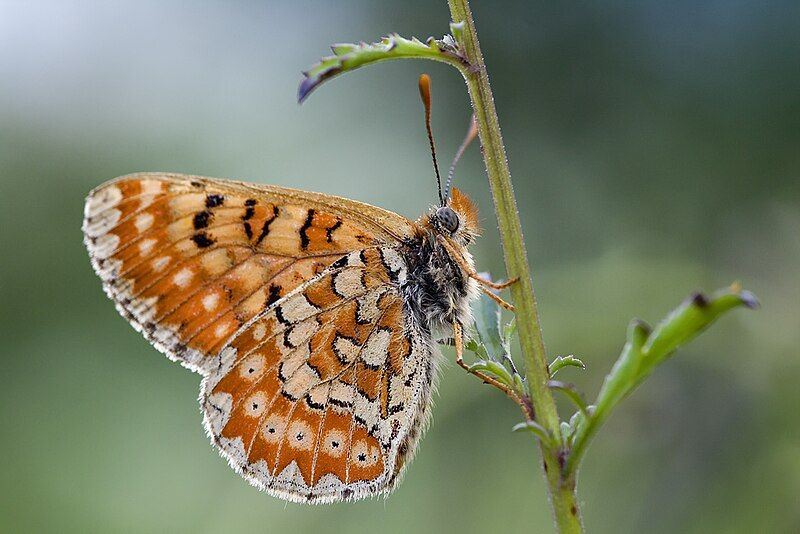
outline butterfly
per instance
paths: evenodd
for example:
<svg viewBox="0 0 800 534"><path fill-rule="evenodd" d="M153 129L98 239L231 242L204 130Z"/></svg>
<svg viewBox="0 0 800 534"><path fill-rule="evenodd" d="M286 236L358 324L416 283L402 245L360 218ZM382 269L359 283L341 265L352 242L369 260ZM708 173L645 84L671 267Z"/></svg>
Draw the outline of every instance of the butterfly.
<svg viewBox="0 0 800 534"><path fill-rule="evenodd" d="M85 204L84 239L93 267L118 311L160 351L203 377L200 396L204 427L214 446L247 481L277 497L296 502L323 503L387 494L396 486L428 422L439 354L435 339L442 332L452 332L462 367L463 327L472 323L469 302L485 287L505 287L478 277L468 248L478 233L478 212L468 197L455 188L440 197L440 203L416 221L354 200L280 187L168 173L139 173L106 182L90 193Z"/></svg>

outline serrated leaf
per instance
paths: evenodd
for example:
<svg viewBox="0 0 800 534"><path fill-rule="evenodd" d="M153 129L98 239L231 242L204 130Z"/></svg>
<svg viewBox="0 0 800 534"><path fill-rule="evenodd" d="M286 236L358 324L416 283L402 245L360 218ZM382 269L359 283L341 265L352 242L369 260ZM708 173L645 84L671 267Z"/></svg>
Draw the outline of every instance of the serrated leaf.
<svg viewBox="0 0 800 534"><path fill-rule="evenodd" d="M466 62L460 54L456 39L440 40L429 38L425 44L416 38L407 39L397 34L391 34L374 43L342 43L331 46L333 56L325 57L305 72L298 90L298 101L302 103L310 93L325 81L338 75L370 64L393 59L428 59L450 64L460 69L466 68Z"/></svg>

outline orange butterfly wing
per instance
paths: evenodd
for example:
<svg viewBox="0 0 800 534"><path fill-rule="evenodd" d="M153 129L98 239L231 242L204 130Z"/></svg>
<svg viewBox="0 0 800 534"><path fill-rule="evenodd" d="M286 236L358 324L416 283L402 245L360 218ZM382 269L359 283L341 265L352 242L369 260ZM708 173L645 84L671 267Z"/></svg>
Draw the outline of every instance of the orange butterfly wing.
<svg viewBox="0 0 800 534"><path fill-rule="evenodd" d="M319 276L294 291L246 325L218 355L216 369L204 381L202 395L206 429L233 467L253 484L287 500L320 503L386 493L393 488L426 419L433 372L431 349L405 308L400 288L407 277L405 262L395 248L376 247L354 252L340 259Z"/></svg>
<svg viewBox="0 0 800 534"><path fill-rule="evenodd" d="M94 190L87 199L84 224L85 241L96 272L103 281L104 288L121 313L162 352L193 370L202 370L210 357L216 354L228 338L258 312L313 276L347 252L378 243L395 242L413 232L413 223L396 214L350 200L284 188L161 173L141 173L111 181Z"/></svg>
<svg viewBox="0 0 800 534"><path fill-rule="evenodd" d="M163 353L205 376L201 398L207 432L234 468L255 485L285 499L325 503L390 491L411 454L426 418L433 372L432 343L405 307L401 287L407 275L405 261L396 248L415 231L414 223L396 214L350 200L287 189L187 176L149 173L129 176L104 184L88 196L84 224L85 240L93 265L118 310Z"/></svg>

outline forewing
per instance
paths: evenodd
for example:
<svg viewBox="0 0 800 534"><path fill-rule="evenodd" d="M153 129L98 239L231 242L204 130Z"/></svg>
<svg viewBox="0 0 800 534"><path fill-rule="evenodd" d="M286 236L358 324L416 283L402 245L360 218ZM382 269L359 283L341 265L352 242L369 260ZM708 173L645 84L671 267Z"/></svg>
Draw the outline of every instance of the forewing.
<svg viewBox="0 0 800 534"><path fill-rule="evenodd" d="M232 466L253 484L284 499L316 503L359 498L392 490L426 420L433 370L430 336L417 326L405 307L400 288L406 279L406 266L400 254L392 247L376 247L349 254L249 322L217 356L215 370L204 380L202 397L206 430Z"/></svg>
<svg viewBox="0 0 800 534"><path fill-rule="evenodd" d="M208 363L234 332L257 314L349 252L373 245L398 242L412 231L412 223L399 215L346 199L282 188L172 174L148 173L123 177L100 186L87 197L83 230L94 269L102 279L105 290L122 314L161 351L195 371L207 372Z"/></svg>

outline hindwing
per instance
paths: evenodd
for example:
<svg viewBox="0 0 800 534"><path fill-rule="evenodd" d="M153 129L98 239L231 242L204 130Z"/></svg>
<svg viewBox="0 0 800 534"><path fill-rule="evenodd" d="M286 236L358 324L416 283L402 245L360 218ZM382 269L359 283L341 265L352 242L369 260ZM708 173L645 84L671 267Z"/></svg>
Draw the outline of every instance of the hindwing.
<svg viewBox="0 0 800 534"><path fill-rule="evenodd" d="M388 492L393 488L425 422L433 371L430 341L407 311L400 291L407 270L400 254L394 248L378 247L351 253L253 319L239 331L217 356L215 369L204 381L202 397L207 432L234 468L255 485L285 499L308 502L328 502Z"/></svg>

